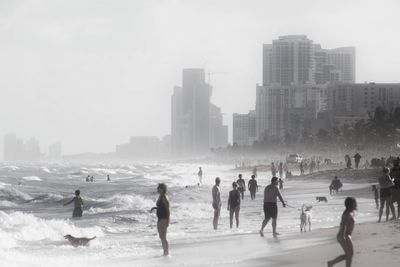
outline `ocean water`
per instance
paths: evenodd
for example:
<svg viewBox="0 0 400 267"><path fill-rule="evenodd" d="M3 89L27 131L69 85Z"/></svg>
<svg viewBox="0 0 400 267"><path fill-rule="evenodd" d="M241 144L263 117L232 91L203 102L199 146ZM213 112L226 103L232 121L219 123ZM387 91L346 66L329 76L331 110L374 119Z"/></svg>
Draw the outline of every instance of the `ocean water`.
<svg viewBox="0 0 400 267"><path fill-rule="evenodd" d="M271 177L270 173L258 172L258 181L260 188L255 201L251 201L248 190L241 206L240 229L229 229L229 216L226 207L227 196L238 173L231 165L203 165L203 185L198 186L197 170L199 165L191 164L182 164L161 163L157 164L103 165L49 164L0 165L0 266L70 266L74 264L88 266L117 266L121 263L126 263L138 261L143 262L162 254L161 247L156 228L157 217L148 211L154 206L158 196L156 190L158 183L163 182L168 185L168 195L171 205L171 223L167 232L172 254L174 245L191 244L233 235L258 233L263 217L263 189L268 184ZM279 205L278 231L283 235L299 234L299 208L304 204L313 205L313 229L338 226L343 208L344 195L329 196L327 181L315 182L298 181L292 178L286 180L282 194L290 206L284 209ZM211 188L217 175L222 178L221 193L223 202L219 230L212 230ZM359 210L356 218L357 222L376 220L376 212L373 200L366 198L358 198ZM71 219L73 204L64 207L63 204L73 198L75 189L80 189L84 204L84 213L81 219ZM78 237L98 237L87 247L73 248L62 236L69 234ZM365 185L345 184L346 189L355 189L370 190ZM328 203L316 203L315 196L327 196ZM85 182L86 175L94 175L94 182ZM242 173L247 183L251 171ZM272 230L269 224L265 230L266 237ZM112 177L110 182L105 181L108 174Z"/></svg>

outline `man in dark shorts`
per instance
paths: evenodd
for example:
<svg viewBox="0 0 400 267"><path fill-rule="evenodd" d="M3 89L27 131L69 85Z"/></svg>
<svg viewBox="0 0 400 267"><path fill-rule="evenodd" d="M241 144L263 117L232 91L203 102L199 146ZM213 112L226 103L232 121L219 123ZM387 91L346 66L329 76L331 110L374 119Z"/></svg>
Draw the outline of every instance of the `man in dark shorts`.
<svg viewBox="0 0 400 267"><path fill-rule="evenodd" d="M83 201L81 197L80 196L80 190L76 190L75 193L75 197L70 201L64 204L64 206L68 205L73 202L74 202L74 208L72 217L74 218L78 218L82 217L82 213Z"/></svg>
<svg viewBox="0 0 400 267"><path fill-rule="evenodd" d="M267 186L266 187L264 191L264 209L265 219L263 220L261 228L259 232L262 237L264 236L263 231L269 220L272 218L272 223L273 235L276 236L280 234L276 231L276 230L278 210L277 205L277 197L282 203L284 208L286 205L282 197L278 187L278 178L276 177L272 177L271 182L271 184Z"/></svg>

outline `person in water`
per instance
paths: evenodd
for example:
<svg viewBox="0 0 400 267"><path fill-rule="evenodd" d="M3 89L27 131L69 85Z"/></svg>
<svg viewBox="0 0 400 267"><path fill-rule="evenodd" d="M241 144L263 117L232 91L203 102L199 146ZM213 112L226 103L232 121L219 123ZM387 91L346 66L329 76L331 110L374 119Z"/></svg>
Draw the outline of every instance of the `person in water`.
<svg viewBox="0 0 400 267"><path fill-rule="evenodd" d="M94 181L94 177L92 175L90 178L90 182L93 182Z"/></svg>
<svg viewBox="0 0 400 267"><path fill-rule="evenodd" d="M158 219L157 226L158 233L160 238L163 249L163 255L165 256L169 255L169 251L168 242L166 238L167 234L167 229L169 225L170 219L170 205L168 199L166 195L167 189L166 185L164 183L160 183L157 188L159 195L159 197L156 203L156 207L153 207L150 211L156 210L156 214Z"/></svg>
<svg viewBox="0 0 400 267"><path fill-rule="evenodd" d="M221 200L219 186L221 181L219 177L216 177L215 180L215 184L212 189L212 197L213 199L212 204L214 211L213 226L214 230L217 230L218 226L218 222L220 214L220 210L222 205Z"/></svg>
<svg viewBox="0 0 400 267"><path fill-rule="evenodd" d="M90 181L90 177L89 174L86 178L86 182L89 182Z"/></svg>
<svg viewBox="0 0 400 267"><path fill-rule="evenodd" d="M332 260L327 262L327 266L330 267L334 266L337 263L344 261L346 262L346 267L351 267L353 255L354 253L353 244L352 240L351 235L353 231L355 223L354 218L354 211L357 210L357 203L355 199L351 197L347 197L344 202L345 206L345 210L342 215L340 226L337 236L337 240L343 249L345 254L339 256Z"/></svg>
<svg viewBox="0 0 400 267"><path fill-rule="evenodd" d="M111 181L110 176L111 175L107 175L107 181Z"/></svg>
<svg viewBox="0 0 400 267"><path fill-rule="evenodd" d="M199 167L198 176L199 181L199 185L203 184L202 183L202 179L203 175L202 167Z"/></svg>
<svg viewBox="0 0 400 267"><path fill-rule="evenodd" d="M238 177L239 178L236 182L238 187L238 191L239 191L242 198L243 200L244 198L244 194L246 187L245 181L242 177L242 174L239 174Z"/></svg>
<svg viewBox="0 0 400 267"><path fill-rule="evenodd" d="M83 201L81 197L80 196L80 190L76 190L75 193L75 197L70 201L64 204L64 206L68 205L73 202L74 202L74 208L72 216L73 218L77 218L82 217L83 209L82 211L83 205Z"/></svg>
<svg viewBox="0 0 400 267"><path fill-rule="evenodd" d="M235 215L236 223L236 228L240 227L239 226L239 222L240 202L240 191L238 190L237 189L238 186L236 182L233 182L232 184L233 190L229 192L228 204L227 209L229 211L230 217L230 227L232 230L233 222L233 215Z"/></svg>
<svg viewBox="0 0 400 267"><path fill-rule="evenodd" d="M258 193L258 186L256 178L255 180L256 176L256 175L253 174L251 177L251 178L248 183L248 188L250 192L251 198L253 200L255 199L256 195L256 190Z"/></svg>
<svg viewBox="0 0 400 267"><path fill-rule="evenodd" d="M271 184L265 187L264 194L264 203L263 210L264 208L265 219L263 220L261 228L259 232L262 237L264 236L263 231L269 220L272 218L272 223L273 235L276 236L280 234L276 231L277 221L278 210L277 205L277 197L282 203L284 208L286 205L281 195L280 191L278 187L278 178L276 177L272 177L271 180Z"/></svg>

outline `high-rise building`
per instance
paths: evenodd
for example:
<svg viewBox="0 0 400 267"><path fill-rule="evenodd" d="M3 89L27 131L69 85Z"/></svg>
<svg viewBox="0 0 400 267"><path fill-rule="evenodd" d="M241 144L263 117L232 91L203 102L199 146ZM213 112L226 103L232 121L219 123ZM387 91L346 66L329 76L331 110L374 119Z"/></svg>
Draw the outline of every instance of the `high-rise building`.
<svg viewBox="0 0 400 267"><path fill-rule="evenodd" d="M257 85L256 106L256 126L257 138L262 139L268 136L284 137L287 133L300 135L302 130L308 128L312 120L317 117L317 113L327 109L327 84L334 82L355 82L355 47L347 47L332 49L323 49L320 44L315 44L304 35L290 35L280 37L269 44L263 44L263 86Z"/></svg>
<svg viewBox="0 0 400 267"><path fill-rule="evenodd" d="M328 86L328 110L330 117L335 125L336 123L343 124L345 123L350 125L360 119L364 118L364 119L368 118L368 112L373 113L377 107L384 107L388 110L392 110L400 106L400 83L359 83L355 84L351 83L335 83Z"/></svg>
<svg viewBox="0 0 400 267"><path fill-rule="evenodd" d="M34 138L31 138L25 142L14 134L7 134L4 138L4 161L35 161L40 159L42 155L40 151L40 148L38 140Z"/></svg>
<svg viewBox="0 0 400 267"><path fill-rule="evenodd" d="M61 142L57 142L52 144L49 146L49 158L52 159L61 159L62 155L62 144Z"/></svg>
<svg viewBox="0 0 400 267"><path fill-rule="evenodd" d="M250 113L244 114L233 113L233 144L236 144L240 146L251 146L256 140L256 119L255 112L256 111L252 110L248 112Z"/></svg>
<svg viewBox="0 0 400 267"><path fill-rule="evenodd" d="M171 129L172 151L176 154L189 154L206 152L210 149L224 145L227 141L223 135L227 133L227 129L222 124L222 116L220 110L210 103L212 88L205 80L205 73L203 69L184 69L182 73L182 87L174 87L174 92L171 99L171 110L172 116L171 121Z"/></svg>
<svg viewBox="0 0 400 267"><path fill-rule="evenodd" d="M317 119L318 113L326 109L326 85L309 85L305 84L296 86L292 85L285 86L281 85L269 86L257 86L256 121L257 139L262 140L268 137L283 137L289 134L293 136L297 136L304 132L306 128L310 127L312 120Z"/></svg>
<svg viewBox="0 0 400 267"><path fill-rule="evenodd" d="M314 82L313 71L313 41L309 39L304 35L290 35L279 37L278 40L273 40L271 51L264 46L264 51L266 54L264 60L271 60L269 68L264 69L270 73L270 83L285 85L313 83Z"/></svg>

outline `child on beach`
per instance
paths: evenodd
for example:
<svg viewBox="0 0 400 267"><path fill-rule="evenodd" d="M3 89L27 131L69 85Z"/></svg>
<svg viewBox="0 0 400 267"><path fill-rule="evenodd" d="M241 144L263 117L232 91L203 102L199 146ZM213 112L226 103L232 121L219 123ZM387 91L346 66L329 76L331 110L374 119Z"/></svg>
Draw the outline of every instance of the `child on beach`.
<svg viewBox="0 0 400 267"><path fill-rule="evenodd" d="M374 192L374 196L376 207L377 210L379 208L379 204L378 199L379 199L377 186L376 185L372 185L372 191Z"/></svg>
<svg viewBox="0 0 400 267"><path fill-rule="evenodd" d="M80 190L76 190L75 193L75 197L70 201L64 204L64 206L68 205L73 202L74 202L74 208L72 218L82 217L83 210L82 212L83 203L82 199L80 196Z"/></svg>
<svg viewBox="0 0 400 267"><path fill-rule="evenodd" d="M357 210L357 203L355 199L351 197L347 197L345 200L345 210L342 215L339 231L337 235L337 239L339 243L344 250L345 254L339 256L332 260L327 262L327 266L330 267L334 266L335 264L345 260L346 264L346 267L351 267L354 252L353 245L351 237L352 232L354 229L354 224L355 224L353 211Z"/></svg>

